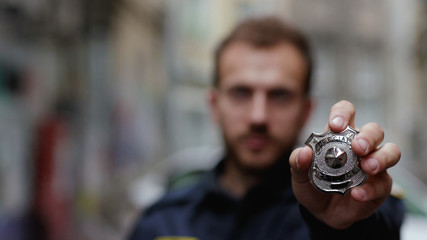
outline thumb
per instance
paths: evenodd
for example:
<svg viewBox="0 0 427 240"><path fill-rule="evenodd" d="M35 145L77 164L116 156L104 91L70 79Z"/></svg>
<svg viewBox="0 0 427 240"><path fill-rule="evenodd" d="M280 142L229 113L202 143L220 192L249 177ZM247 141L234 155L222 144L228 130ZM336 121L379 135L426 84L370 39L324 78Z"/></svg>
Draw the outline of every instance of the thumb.
<svg viewBox="0 0 427 240"><path fill-rule="evenodd" d="M308 181L309 181L308 175L309 167L310 167L313 155L313 152L311 148L307 146L304 147L295 149L292 153L289 160L290 165L292 174L292 178L295 183L304 183Z"/></svg>

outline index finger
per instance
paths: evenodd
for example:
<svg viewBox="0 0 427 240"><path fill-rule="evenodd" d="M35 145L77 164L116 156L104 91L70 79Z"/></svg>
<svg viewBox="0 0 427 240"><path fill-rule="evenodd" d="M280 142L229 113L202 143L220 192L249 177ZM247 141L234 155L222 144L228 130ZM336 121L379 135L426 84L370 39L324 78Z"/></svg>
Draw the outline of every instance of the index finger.
<svg viewBox="0 0 427 240"><path fill-rule="evenodd" d="M354 126L355 112L355 108L353 104L345 100L342 100L331 107L328 124L329 128L334 132L340 132L344 130L347 126L356 127Z"/></svg>

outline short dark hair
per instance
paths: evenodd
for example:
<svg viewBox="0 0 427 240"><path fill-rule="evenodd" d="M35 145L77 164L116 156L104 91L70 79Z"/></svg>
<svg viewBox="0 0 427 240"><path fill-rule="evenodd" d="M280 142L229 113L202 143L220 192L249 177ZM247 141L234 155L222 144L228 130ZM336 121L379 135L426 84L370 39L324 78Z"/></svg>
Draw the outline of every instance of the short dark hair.
<svg viewBox="0 0 427 240"><path fill-rule="evenodd" d="M286 24L276 17L264 17L262 18L256 18L248 19L242 22L220 43L215 51L214 60L214 75L213 84L216 88L220 82L219 64L220 58L222 54L229 45L234 42L244 42L259 48L264 48L271 47L284 42L292 44L300 51L306 61L307 71L305 82L305 94L309 93L310 89L313 64L310 47L307 39L302 32Z"/></svg>

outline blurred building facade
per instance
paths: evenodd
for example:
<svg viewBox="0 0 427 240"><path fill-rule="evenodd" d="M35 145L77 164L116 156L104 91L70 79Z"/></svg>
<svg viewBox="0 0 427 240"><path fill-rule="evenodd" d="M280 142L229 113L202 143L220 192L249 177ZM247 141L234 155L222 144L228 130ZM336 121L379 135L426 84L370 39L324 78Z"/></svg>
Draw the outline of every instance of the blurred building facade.
<svg viewBox="0 0 427 240"><path fill-rule="evenodd" d="M172 149L176 151L187 147L204 144L211 144L212 139L218 139L211 127L203 125L210 120L204 102L204 92L210 84L212 64L211 55L217 42L234 24L247 17L274 14L299 27L308 34L314 48L316 66L314 80L313 94L317 101L316 111L306 131L321 131L328 116L330 106L340 99L345 99L354 103L357 108L356 123L360 126L372 121L379 122L387 132L386 140L398 143L403 152L404 163L421 177L427 166L424 146L427 139L427 130L422 124L426 119L426 69L425 64L426 1L413 0L409 1L337 1L329 0L313 1L309 0L295 1L259 1L243 0L229 1L184 0L169 2L166 36L170 44L167 54L171 73L171 104L175 106L172 110L177 117L172 118ZM184 142L180 136L187 136Z"/></svg>
<svg viewBox="0 0 427 240"><path fill-rule="evenodd" d="M21 230L41 225L44 231L35 231L41 239L123 239L141 208L147 207L162 191L152 186L164 184L174 160L170 156L190 148L210 148L220 145L220 139L207 110L205 94L211 82L213 49L218 42L238 21L248 17L274 14L299 27L309 36L314 48L316 65L313 94L317 101L316 109L303 138L313 131L321 132L327 119L331 105L342 98L352 101L357 107L356 125L360 126L371 121L379 122L387 132L386 140L397 143L402 149L402 165L422 179L427 168L427 129L424 123L427 119L427 0L358 1L318 0L178 0L63 0L49 1L1 0L0 8L0 239L26 239ZM197 165L193 159L182 164Z"/></svg>

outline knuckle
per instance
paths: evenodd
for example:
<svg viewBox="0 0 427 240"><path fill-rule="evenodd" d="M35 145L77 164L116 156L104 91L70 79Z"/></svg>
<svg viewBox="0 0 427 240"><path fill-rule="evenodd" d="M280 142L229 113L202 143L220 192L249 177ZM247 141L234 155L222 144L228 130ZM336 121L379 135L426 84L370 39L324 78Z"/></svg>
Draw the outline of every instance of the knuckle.
<svg viewBox="0 0 427 240"><path fill-rule="evenodd" d="M340 101L343 106L344 107L350 110L352 111L350 112L355 112L355 106L353 105L354 104L346 100L342 100Z"/></svg>
<svg viewBox="0 0 427 240"><path fill-rule="evenodd" d="M330 113L330 117L333 117L337 115L340 115L344 117L350 117L355 115L356 111L354 105L350 102L345 100L341 100L333 105L331 108Z"/></svg>
<svg viewBox="0 0 427 240"><path fill-rule="evenodd" d="M399 147L396 144L392 143L388 143L387 146L393 154L393 158L397 160L397 161L400 160L401 155L401 151Z"/></svg>
<svg viewBox="0 0 427 240"><path fill-rule="evenodd" d="M350 109L354 110L355 109L354 105L350 102L346 100L342 100L336 103L332 106L332 109L342 109L340 108Z"/></svg>
<svg viewBox="0 0 427 240"><path fill-rule="evenodd" d="M384 139L384 131L381 126L377 123L372 122L363 126L359 135L363 136L372 144L373 148L374 148L381 143Z"/></svg>
<svg viewBox="0 0 427 240"><path fill-rule="evenodd" d="M372 123L368 123L370 124L372 129L379 133L379 134L384 135L384 131L380 124L376 122L370 122Z"/></svg>
<svg viewBox="0 0 427 240"><path fill-rule="evenodd" d="M382 127L378 123L374 122L369 122L371 123L367 123L363 128L363 129L367 129L368 131L373 133L377 135L378 136L379 136L383 137L384 135L384 131Z"/></svg>
<svg viewBox="0 0 427 240"><path fill-rule="evenodd" d="M400 159L401 155L401 153L399 147L395 144L391 143L387 143L381 147L377 153L374 153L375 157L379 160L379 164L380 164L383 171L388 169L388 168L392 167L398 163Z"/></svg>
<svg viewBox="0 0 427 240"><path fill-rule="evenodd" d="M351 107L355 108L354 107L354 105L350 102L346 100L340 100L337 104L344 106Z"/></svg>

